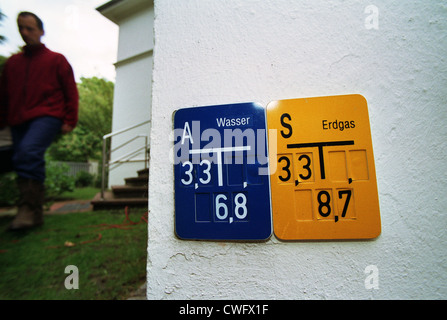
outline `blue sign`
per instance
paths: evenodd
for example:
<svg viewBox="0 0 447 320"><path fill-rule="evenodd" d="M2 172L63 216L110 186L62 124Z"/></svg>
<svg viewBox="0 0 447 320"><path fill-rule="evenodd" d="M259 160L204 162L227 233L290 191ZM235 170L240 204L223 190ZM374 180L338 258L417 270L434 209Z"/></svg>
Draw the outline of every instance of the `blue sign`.
<svg viewBox="0 0 447 320"><path fill-rule="evenodd" d="M265 111L263 107L255 103L243 103L227 105L188 108L177 110L174 114L174 151L175 195L175 232L180 239L200 240L267 240L272 232L266 122Z"/></svg>

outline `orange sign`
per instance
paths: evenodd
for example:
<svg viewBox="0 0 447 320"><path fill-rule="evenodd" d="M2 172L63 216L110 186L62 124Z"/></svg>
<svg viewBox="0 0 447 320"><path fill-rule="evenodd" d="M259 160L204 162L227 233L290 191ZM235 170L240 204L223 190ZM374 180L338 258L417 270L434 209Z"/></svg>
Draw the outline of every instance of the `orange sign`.
<svg viewBox="0 0 447 320"><path fill-rule="evenodd" d="M335 96L274 101L267 105L267 118L269 133L269 156L271 175L271 193L274 233L280 240L333 239L367 239L377 237L381 231L379 204L372 144L367 104L365 98L360 95ZM276 128L276 139L272 135Z"/></svg>

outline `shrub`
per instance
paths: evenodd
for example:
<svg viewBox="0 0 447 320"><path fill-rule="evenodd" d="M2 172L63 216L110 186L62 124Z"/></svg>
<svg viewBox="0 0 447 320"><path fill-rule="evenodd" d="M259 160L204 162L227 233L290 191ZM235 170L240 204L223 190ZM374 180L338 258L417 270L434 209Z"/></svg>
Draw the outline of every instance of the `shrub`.
<svg viewBox="0 0 447 320"><path fill-rule="evenodd" d="M76 187L83 187L92 186L94 181L94 176L88 172L84 171L81 171L77 173L75 183Z"/></svg>
<svg viewBox="0 0 447 320"><path fill-rule="evenodd" d="M70 192L75 189L75 179L67 174L67 172L69 169L68 165L64 164L56 164L51 162L47 162L46 169L46 179L45 183L46 191L46 199L53 199L59 195L67 191Z"/></svg>
<svg viewBox="0 0 447 320"><path fill-rule="evenodd" d="M47 161L46 170L46 176L45 187L46 199L53 199L58 196L67 191L73 191L75 187L75 179L66 174L69 169L67 164L57 165ZM19 193L17 185L17 173L11 172L0 175L0 206L12 206L16 204L19 197Z"/></svg>
<svg viewBox="0 0 447 320"><path fill-rule="evenodd" d="M19 192L17 186L16 179L17 181L17 176L15 172L5 173L0 175L0 206L10 206L15 205L17 201L19 196Z"/></svg>

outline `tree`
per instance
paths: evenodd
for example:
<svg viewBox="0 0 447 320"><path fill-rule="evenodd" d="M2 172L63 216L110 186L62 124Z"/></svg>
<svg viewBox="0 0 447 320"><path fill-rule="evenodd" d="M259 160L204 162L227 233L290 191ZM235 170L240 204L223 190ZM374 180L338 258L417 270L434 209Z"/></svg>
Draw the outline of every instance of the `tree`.
<svg viewBox="0 0 447 320"><path fill-rule="evenodd" d="M81 83L78 83L79 99L79 120L77 126L71 133L59 137L50 147L47 152L52 160L85 162L89 160L100 160L102 155L102 136L111 132L114 83L109 81L95 77L91 78L85 78L81 77Z"/></svg>
<svg viewBox="0 0 447 320"><path fill-rule="evenodd" d="M78 86L79 94L80 98L79 102L80 106L79 113L79 126L82 126L90 132L101 137L105 134L110 133L112 124L113 97L114 89L114 84L112 82L95 77L91 78L81 78L81 82Z"/></svg>

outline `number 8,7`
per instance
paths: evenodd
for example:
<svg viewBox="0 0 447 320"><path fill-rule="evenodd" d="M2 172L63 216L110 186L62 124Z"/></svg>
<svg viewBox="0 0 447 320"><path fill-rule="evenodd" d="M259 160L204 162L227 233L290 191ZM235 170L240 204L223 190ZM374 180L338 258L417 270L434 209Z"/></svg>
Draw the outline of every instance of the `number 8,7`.
<svg viewBox="0 0 447 320"><path fill-rule="evenodd" d="M318 193L317 197L318 205L318 213L323 217L328 217L332 211L331 206L331 197L329 192L325 190L323 190ZM341 216L343 219L346 215L352 194L352 191L348 189L349 190L339 190L338 193L338 198L343 200L343 196L346 195L346 199L344 203L342 212Z"/></svg>

